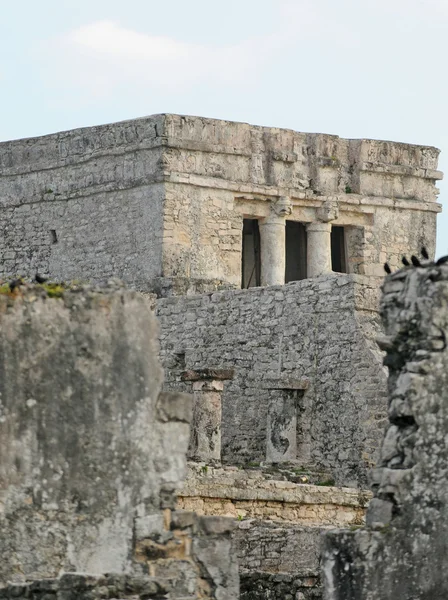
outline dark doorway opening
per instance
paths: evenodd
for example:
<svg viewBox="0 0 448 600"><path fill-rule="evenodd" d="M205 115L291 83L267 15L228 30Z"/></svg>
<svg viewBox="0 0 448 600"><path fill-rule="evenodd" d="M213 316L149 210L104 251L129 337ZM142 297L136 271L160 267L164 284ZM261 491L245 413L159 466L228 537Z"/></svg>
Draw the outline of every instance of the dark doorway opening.
<svg viewBox="0 0 448 600"><path fill-rule="evenodd" d="M242 262L242 281L241 288L257 287L261 285L261 270L260 247L260 233L257 219L243 219L243 227Z"/></svg>
<svg viewBox="0 0 448 600"><path fill-rule="evenodd" d="M344 226L332 226L331 235L331 249L332 269L334 272L347 273L346 247Z"/></svg>
<svg viewBox="0 0 448 600"><path fill-rule="evenodd" d="M305 225L302 223L288 220L286 223L286 258L285 283L305 279L307 276L307 234Z"/></svg>

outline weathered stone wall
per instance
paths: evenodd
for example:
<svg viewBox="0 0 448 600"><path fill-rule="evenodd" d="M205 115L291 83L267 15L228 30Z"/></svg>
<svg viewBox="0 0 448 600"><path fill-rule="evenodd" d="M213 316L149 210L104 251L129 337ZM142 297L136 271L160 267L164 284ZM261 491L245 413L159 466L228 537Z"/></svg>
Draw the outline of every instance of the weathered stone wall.
<svg viewBox="0 0 448 600"><path fill-rule="evenodd" d="M282 196L290 199L286 218L308 224L321 220L320 212L328 202L337 207L332 224L346 226L348 272L379 276L385 259L396 267L403 253L417 252L424 244L432 254L435 247L435 219L439 208L435 183L442 175L437 169L438 150L430 147L368 140L345 140L332 135L310 134L210 119L172 115L157 115L141 119L0 144L0 275L33 275L37 271L58 279L107 280L112 274L141 290L155 290L161 295L213 290L221 286L241 286L242 218L264 219L270 216L272 204Z"/></svg>
<svg viewBox="0 0 448 600"><path fill-rule="evenodd" d="M304 600L321 598L320 555L320 540L322 532L336 525L358 527L364 522L366 507L371 494L363 490L331 487L327 474L295 469L290 465L283 467L255 467L244 469L233 467L212 467L190 462L185 483L179 491L177 507L203 515L214 515L232 517L237 520L237 526L233 533L238 557L240 580L240 596L247 600L266 597L281 600L288 597ZM301 482L309 480L321 481L322 485L312 485Z"/></svg>
<svg viewBox="0 0 448 600"><path fill-rule="evenodd" d="M56 576L60 570L74 570L100 573L109 571L122 572L129 568L135 527L149 515L159 512L161 496L172 497L184 475L186 450L189 434L189 398L161 396L162 374L157 358L157 327L144 300L123 290L65 292L62 298L47 298L45 288L20 286L12 293L0 294L0 360L1 435L0 469L2 510L0 544L0 580Z"/></svg>
<svg viewBox="0 0 448 600"><path fill-rule="evenodd" d="M47 598L88 597L113 597L235 599L238 594L238 573L231 535L233 521L220 517L204 517L174 511L177 491L185 474L192 399L187 395L161 392L162 372L158 360L157 324L146 300L139 294L114 285L100 288L74 287L68 290L56 285L30 285L14 283L0 286L0 557L0 597L25 598L43 595ZM66 571L78 574L55 579ZM79 572L90 573L96 577L79 576Z"/></svg>
<svg viewBox="0 0 448 600"><path fill-rule="evenodd" d="M57 279L67 280L74 279L104 281L113 276L117 276L140 289L147 289L149 279L161 275L164 189L160 177L161 149L157 129L163 117L156 117L77 130L36 138L0 143L0 276L23 274L31 276L37 271Z"/></svg>
<svg viewBox="0 0 448 600"><path fill-rule="evenodd" d="M363 485L367 468L372 465L384 425L385 403L385 374L381 364L381 354L373 341L379 330L376 281L358 276L333 275L277 287L223 292L194 297L159 299L156 310L160 320L161 357L166 371L166 390L191 390L191 384L180 380L184 369L234 368L234 379L225 382L222 398L222 457L225 462L272 461L292 461L300 465L313 465L329 472L339 485Z"/></svg>
<svg viewBox="0 0 448 600"><path fill-rule="evenodd" d="M323 564L327 600L442 600L448 596L448 576L446 568L448 524L448 458L446 449L448 352L446 343L448 328L448 267L427 263L424 268L406 268L388 277L383 287L382 312L386 336L380 342L387 351L385 364L389 367L389 424L383 441L380 460L372 478L375 497L368 507L366 528L355 531L335 531L325 537Z"/></svg>
<svg viewBox="0 0 448 600"><path fill-rule="evenodd" d="M347 140L334 135L301 133L286 129L253 126L246 123L168 114L163 121L163 130L168 142L169 150L163 155L167 171L261 186L272 186L300 191L313 190L324 195L332 195L345 191L346 186L350 186L352 193L372 197L396 198L429 201L435 200L434 181L441 176L436 170L439 150L431 147L374 140ZM212 156L207 158L204 153L211 153L222 157Z"/></svg>
<svg viewBox="0 0 448 600"><path fill-rule="evenodd" d="M243 215L235 210L234 193L228 191L192 185L188 181L184 183L166 183L166 200L164 210L163 237L163 273L172 276L185 276L192 279L206 279L227 282L238 289L241 285L242 239ZM207 159L214 155L206 154ZM216 163L214 156L211 162Z"/></svg>
<svg viewBox="0 0 448 600"><path fill-rule="evenodd" d="M305 527L290 523L281 525L260 521L244 521L239 523L235 535L238 551L241 584L240 597L245 600L254 600L260 598L269 598L273 600L282 600L286 598L304 600L321 598L320 563L320 539L323 527Z"/></svg>

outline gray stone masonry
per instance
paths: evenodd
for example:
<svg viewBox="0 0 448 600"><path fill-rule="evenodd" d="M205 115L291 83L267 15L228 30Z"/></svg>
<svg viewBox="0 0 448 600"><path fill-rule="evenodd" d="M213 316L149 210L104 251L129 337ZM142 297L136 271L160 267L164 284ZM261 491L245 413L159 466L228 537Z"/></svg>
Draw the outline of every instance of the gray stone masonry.
<svg viewBox="0 0 448 600"><path fill-rule="evenodd" d="M385 260L397 267L403 253L417 252L422 244L434 253L436 215L440 211L435 184L443 175L437 170L438 152L437 148L372 140L347 140L333 135L313 134L198 117L163 114L119 123L0 143L0 276L34 275L36 271L59 280L104 281L114 275L141 291L155 291L160 295L200 293L225 287L241 287L242 275L243 218L257 219L260 223L262 260L261 275L263 283L283 283L285 260L285 228L287 219L309 226L308 276L315 276L332 268L328 257L331 225L345 227L348 273L381 275Z"/></svg>
<svg viewBox="0 0 448 600"><path fill-rule="evenodd" d="M162 370L158 361L158 325L144 297L113 283L103 287L73 286L69 289L53 284L11 286L0 281L0 597L57 599L118 597L235 600L238 595L238 573L231 535L233 521L220 517L203 517L174 511L176 490L184 480L192 403L191 396L161 392Z"/></svg>
<svg viewBox="0 0 448 600"><path fill-rule="evenodd" d="M247 520L239 523L234 535L237 543L240 571L241 589L240 593L242 600L252 600L268 597L273 600L284 600L290 596L294 599L307 600L313 598L321 598L320 577L320 538L323 527L304 527L289 523L271 523L264 521Z"/></svg>
<svg viewBox="0 0 448 600"><path fill-rule="evenodd" d="M448 267L446 263L440 266L427 262L423 268L408 267L387 277L383 287L382 310L385 334L379 341L387 353L385 363L389 368L389 424L383 441L380 460L372 476L374 495L368 509L366 527L355 531L334 531L324 537L323 570L327 600L446 600L448 596L448 460L447 443L448 421L448 353L446 341L448 332Z"/></svg>
<svg viewBox="0 0 448 600"><path fill-rule="evenodd" d="M166 377L165 389L172 391L191 391L193 383L183 380L182 372L206 369L234 369L234 379L223 381L222 404L222 461L243 464L253 461L290 462L328 472L338 485L364 486L367 470L373 465L385 423L386 405L386 373L382 366L382 356L374 340L381 331L377 307L379 282L371 277L334 274L280 286L221 292L192 297L174 297L157 300L157 312L160 322L161 355Z"/></svg>

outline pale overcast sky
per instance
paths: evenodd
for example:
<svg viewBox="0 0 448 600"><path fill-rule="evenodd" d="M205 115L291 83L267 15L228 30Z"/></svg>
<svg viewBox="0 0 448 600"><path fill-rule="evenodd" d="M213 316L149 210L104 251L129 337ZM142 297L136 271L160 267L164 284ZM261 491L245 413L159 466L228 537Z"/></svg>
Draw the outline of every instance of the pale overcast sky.
<svg viewBox="0 0 448 600"><path fill-rule="evenodd" d="M448 174L448 123L445 117L447 100L446 65L448 57L448 0L67 0L0 0L0 84L1 96L0 141L165 112L199 115L304 131L330 133L351 138L365 137L431 145L441 148L440 169ZM437 255L448 254L448 183L442 183L439 199L447 208L439 218Z"/></svg>

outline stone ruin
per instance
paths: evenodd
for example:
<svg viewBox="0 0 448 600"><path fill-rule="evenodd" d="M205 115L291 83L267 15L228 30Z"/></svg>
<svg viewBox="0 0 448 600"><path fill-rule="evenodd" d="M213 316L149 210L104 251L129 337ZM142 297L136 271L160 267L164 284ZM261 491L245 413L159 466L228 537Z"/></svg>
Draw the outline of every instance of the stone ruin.
<svg viewBox="0 0 448 600"><path fill-rule="evenodd" d="M239 565L241 599L306 600L321 598L320 533L334 527L361 527L370 496L368 474L375 462L387 420L387 371L375 339L383 332L378 308L384 261L397 269L403 255L418 254L423 245L434 256L437 212L438 150L431 147L370 140L357 140L178 115L158 115L141 119L0 144L0 276L33 278L36 272L53 280L83 280L98 285L116 276L141 294L131 301L152 309L159 322L159 358L165 375L153 402L192 397L192 428L176 438L179 475L160 485L160 496L142 517L161 523L159 510L187 514L189 547L211 538L215 544L233 544ZM164 543L149 541L153 559L149 577L176 578L176 569L195 584L187 593L236 594L231 563L220 567L219 585L192 554L187 561L167 554L173 546L165 519L163 534L148 527ZM134 573L137 553L134 533L120 552L128 557L124 573ZM46 577L70 569L82 570L88 567L68 562ZM161 442L159 427L169 427L153 419L154 440ZM129 481L125 501L137 509L133 499ZM172 560L172 570L162 572L161 560ZM186 461L180 447L188 454L185 483L180 474ZM64 527L78 521L69 510ZM232 532L223 517L232 517L236 526ZM69 290L60 306L77 295ZM100 523L103 516L92 512L92 522ZM164 453L160 464L171 472ZM101 574L113 569L101 562ZM135 436L129 429L127 443L132 444ZM70 549L74 534L67 528ZM26 578L45 575L28 571ZM132 531L129 514L125 530Z"/></svg>
<svg viewBox="0 0 448 600"><path fill-rule="evenodd" d="M447 451L448 423L447 401L448 371L447 335L448 331L448 266L429 264L424 268L406 268L388 277L384 285L381 307L385 332L379 343L387 352L385 363L389 368L389 422L382 445L379 463L372 476L374 496L368 507L366 528L332 532L326 535L323 554L323 569L326 587L326 600L445 600L448 596L448 574L446 570L448 551L448 455Z"/></svg>
<svg viewBox="0 0 448 600"><path fill-rule="evenodd" d="M232 521L221 517L199 517L192 513L175 511L175 491L184 477L191 415L191 397L161 392L163 376L158 360L157 325L144 299L133 292L111 286L100 289L77 287L54 298L55 288L23 284L12 291L0 292L0 510L0 598L55 600L70 598L192 599L197 598L233 599L238 597L238 570L231 539Z"/></svg>

